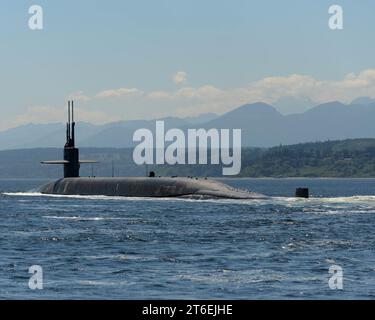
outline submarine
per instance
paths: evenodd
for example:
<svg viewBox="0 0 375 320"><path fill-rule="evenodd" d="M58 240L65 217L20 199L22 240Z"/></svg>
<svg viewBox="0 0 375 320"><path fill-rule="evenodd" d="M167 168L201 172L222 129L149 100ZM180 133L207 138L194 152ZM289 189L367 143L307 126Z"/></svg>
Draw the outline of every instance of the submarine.
<svg viewBox="0 0 375 320"><path fill-rule="evenodd" d="M67 195L90 196L140 197L171 198L208 199L262 199L267 197L262 194L234 188L226 184L215 180L204 178L178 177L156 177L154 172L151 172L149 176L145 177L80 177L80 165L87 164L97 163L97 161L91 160L80 160L79 151L75 144L74 101L68 101L68 121L66 125L66 142L64 148L64 155L63 160L51 161L42 161L41 164L54 165L63 165L64 173L64 178L49 183L40 187L39 192L48 195Z"/></svg>

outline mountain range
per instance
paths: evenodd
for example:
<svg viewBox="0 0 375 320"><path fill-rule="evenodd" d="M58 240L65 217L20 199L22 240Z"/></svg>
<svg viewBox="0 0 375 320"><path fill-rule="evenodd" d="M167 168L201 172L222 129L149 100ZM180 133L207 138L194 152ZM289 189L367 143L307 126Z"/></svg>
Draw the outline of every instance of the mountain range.
<svg viewBox="0 0 375 320"><path fill-rule="evenodd" d="M244 105L222 115L210 113L188 118L178 118L174 117L164 118L166 130L170 128L179 128L183 130L190 128L242 129L242 146L247 147L268 147L308 142L362 138L375 138L375 100L367 97L362 97L355 100L350 104L344 104L340 102L331 102L318 105L302 113L283 115L272 106L261 102ZM134 131L141 128L145 128L154 131L155 125L155 120L135 120L114 122L103 125L96 125L83 122L77 123L77 146L82 147L98 147L125 148L134 146L132 139ZM65 125L58 123L52 124L28 124L0 132L0 150L48 147L62 147L65 142Z"/></svg>

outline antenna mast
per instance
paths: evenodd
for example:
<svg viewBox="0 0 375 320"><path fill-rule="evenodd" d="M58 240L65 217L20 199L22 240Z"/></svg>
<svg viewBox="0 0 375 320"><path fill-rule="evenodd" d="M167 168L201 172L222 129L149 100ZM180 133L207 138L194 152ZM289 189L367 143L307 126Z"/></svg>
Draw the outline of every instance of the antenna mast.
<svg viewBox="0 0 375 320"><path fill-rule="evenodd" d="M72 99L71 103L72 121L72 137L71 135L72 143L73 148L75 145L75 129L74 112L74 103Z"/></svg>
<svg viewBox="0 0 375 320"><path fill-rule="evenodd" d="M69 145L70 139L70 101L68 101L68 117L66 135L67 135L67 139L66 141L67 145Z"/></svg>

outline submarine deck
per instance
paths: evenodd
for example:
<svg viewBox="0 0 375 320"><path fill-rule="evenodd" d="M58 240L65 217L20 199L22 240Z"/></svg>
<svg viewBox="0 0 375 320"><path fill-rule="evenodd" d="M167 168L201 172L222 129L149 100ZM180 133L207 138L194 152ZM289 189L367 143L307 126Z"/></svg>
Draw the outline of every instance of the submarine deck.
<svg viewBox="0 0 375 320"><path fill-rule="evenodd" d="M64 178L40 187L40 192L44 194L75 195L96 195L113 196L136 197L174 197L195 198L199 199L206 198L249 199L254 199L267 198L263 195L245 190L236 189L228 185L212 179L185 178L179 177L118 177L114 178L90 177L82 178Z"/></svg>

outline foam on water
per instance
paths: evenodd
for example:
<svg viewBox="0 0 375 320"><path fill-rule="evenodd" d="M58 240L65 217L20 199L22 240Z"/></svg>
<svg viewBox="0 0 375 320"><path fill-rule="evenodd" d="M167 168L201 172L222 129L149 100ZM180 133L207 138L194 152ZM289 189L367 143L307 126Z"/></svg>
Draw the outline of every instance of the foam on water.
<svg viewBox="0 0 375 320"><path fill-rule="evenodd" d="M91 217L73 216L43 216L43 218L50 219L70 220L77 221L94 221L113 220L127 220L126 218L112 217Z"/></svg>
<svg viewBox="0 0 375 320"><path fill-rule="evenodd" d="M22 197L38 197L61 198L76 199L99 200L108 200L131 201L176 201L199 202L203 202L212 201L216 203L226 203L249 204L289 204L287 203L296 204L332 203L374 203L375 206L375 196L363 195L359 195L347 197L311 197L307 199L292 197L271 197L263 199L198 199L180 198L176 197L170 198L156 197L158 198L148 197L133 197L86 195L67 195L45 194L37 192L3 192L2 194L7 196Z"/></svg>

